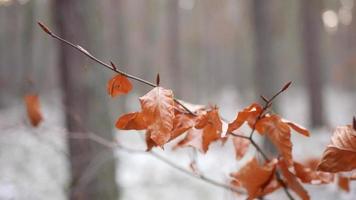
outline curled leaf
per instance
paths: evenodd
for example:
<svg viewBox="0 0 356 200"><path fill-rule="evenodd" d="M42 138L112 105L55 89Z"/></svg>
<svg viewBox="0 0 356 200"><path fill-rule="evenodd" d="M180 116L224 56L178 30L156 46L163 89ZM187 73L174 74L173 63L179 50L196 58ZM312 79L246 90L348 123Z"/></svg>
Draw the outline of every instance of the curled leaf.
<svg viewBox="0 0 356 200"><path fill-rule="evenodd" d="M344 171L350 171L356 168L356 132L351 125L343 126L336 128L331 139L331 143L329 144L324 152L320 162L318 166L318 170L334 173Z"/></svg>
<svg viewBox="0 0 356 200"><path fill-rule="evenodd" d="M281 121L287 124L288 124L289 127L293 129L297 132L305 136L310 136L310 132L305 128L298 124L285 119L281 119L283 120Z"/></svg>
<svg viewBox="0 0 356 200"><path fill-rule="evenodd" d="M312 164L314 165L308 164L312 162L309 162L305 165L302 164L297 162L294 162L294 166L295 174L303 183L314 184L327 184L333 182L334 178L334 174L326 172L318 171L316 169L316 165Z"/></svg>
<svg viewBox="0 0 356 200"><path fill-rule="evenodd" d="M43 119L42 114L40 110L40 102L37 94L29 94L24 97L25 102L27 111L27 114L32 125L32 126L37 127L39 124Z"/></svg>
<svg viewBox="0 0 356 200"><path fill-rule="evenodd" d="M132 90L132 86L131 82L127 79L127 77L121 74L119 74L110 79L107 86L107 90L108 94L112 97L123 94L127 94Z"/></svg>
<svg viewBox="0 0 356 200"><path fill-rule="evenodd" d="M304 200L309 200L310 198L308 193L299 182L294 174L289 171L287 163L284 159L280 159L278 163L278 167L280 168L283 175L286 180L286 182L287 186L291 189L299 196Z"/></svg>
<svg viewBox="0 0 356 200"><path fill-rule="evenodd" d="M147 128L147 126L143 118L143 117L142 113L138 112L133 112L135 113L129 113L122 116L117 120L116 125L117 128L123 130L142 130Z"/></svg>
<svg viewBox="0 0 356 200"><path fill-rule="evenodd" d="M259 104L255 103L253 103L253 104L247 107L238 113L237 117L236 118L233 122L228 125L228 132L232 132L240 127L241 127L242 124L247 121L251 128L255 122L257 118L260 114L262 110L262 108Z"/></svg>
<svg viewBox="0 0 356 200"><path fill-rule="evenodd" d="M278 184L274 187L268 187L275 177L274 173L276 165L276 160L274 160L261 166L258 162L256 158L253 158L247 163L238 171L230 175L233 179L231 184L235 186L241 186L246 189L249 196L248 199L253 199L269 193L273 191L278 188Z"/></svg>

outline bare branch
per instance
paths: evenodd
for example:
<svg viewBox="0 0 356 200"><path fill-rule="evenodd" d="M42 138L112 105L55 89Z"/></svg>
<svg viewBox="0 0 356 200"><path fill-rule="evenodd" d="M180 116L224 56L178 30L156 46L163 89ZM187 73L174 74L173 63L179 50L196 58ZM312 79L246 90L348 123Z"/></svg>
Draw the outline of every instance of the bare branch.
<svg viewBox="0 0 356 200"><path fill-rule="evenodd" d="M131 79L152 87L156 87L159 83L159 78L156 79L157 84L153 83L132 75L119 70L111 61L111 65L104 62L94 56L81 46L72 43L62 38L54 33L46 26L42 23L38 21L38 24L44 32L63 43L68 45L87 56L87 57L108 69L117 73L119 73ZM233 136L242 138L249 139L257 151L263 156L264 160L268 161L269 160L267 156L257 144L253 139L253 133L255 132L256 124L261 118L266 110L270 107L272 102L278 95L287 90L291 83L292 82L288 82L283 88L268 100L266 97L262 96L261 97L266 103L261 112L257 118L254 124L249 137L230 133ZM153 152L148 152L148 153L167 164L176 169L186 174L204 181L214 185L220 187L239 193L243 193L243 192L226 184L220 183L216 181L206 177L203 175L196 175L161 156ZM106 140L94 134L87 135L71 136L70 137L78 139L90 139L99 143L109 148L114 148L116 147L122 150L127 151L133 153L147 153L144 151L129 149L118 144ZM277 180L278 180L282 186L287 196L292 200L294 199L288 190L288 187L281 178L277 170L276 173ZM186 111L193 115L196 115L182 103L178 99L174 99L176 103L183 107Z"/></svg>

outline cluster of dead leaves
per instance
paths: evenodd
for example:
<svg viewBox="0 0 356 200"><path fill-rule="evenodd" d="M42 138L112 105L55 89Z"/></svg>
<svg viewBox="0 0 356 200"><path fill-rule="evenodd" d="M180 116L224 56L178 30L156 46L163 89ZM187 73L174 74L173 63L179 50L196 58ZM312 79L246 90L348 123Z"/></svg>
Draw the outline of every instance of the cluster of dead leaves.
<svg viewBox="0 0 356 200"><path fill-rule="evenodd" d="M252 199L266 195L282 187L287 187L292 190L303 200L311 199L301 183L310 184L326 184L334 181L335 172L348 171L356 168L356 145L356 133L352 126L341 127L336 130L331 143L326 150L319 165L317 160L309 161L303 164L295 161L292 155L292 149L291 134L292 130L304 136L311 135L308 130L293 122L286 120L275 114L270 114L261 105L254 103L240 111L234 121L228 124L227 132L223 133L223 122L220 117L218 107L194 106L189 113L185 108L191 106L175 100L172 90L157 86L139 99L141 107L140 111L124 114L116 121L116 128L123 130L145 130L147 150L151 150L154 147L161 147L185 133L183 139L177 142L176 147L192 147L204 153L207 152L211 143L231 139L234 146L237 160L244 156L251 142L251 138L235 136L241 134L240 127L245 123L253 130L270 139L280 153L278 157L261 163L254 157L237 171L231 174L232 186L245 188L251 200ZM109 81L108 92L113 97L120 94L127 94L132 88L131 84L124 75L118 75ZM349 190L348 182L352 179L337 173L340 189Z"/></svg>

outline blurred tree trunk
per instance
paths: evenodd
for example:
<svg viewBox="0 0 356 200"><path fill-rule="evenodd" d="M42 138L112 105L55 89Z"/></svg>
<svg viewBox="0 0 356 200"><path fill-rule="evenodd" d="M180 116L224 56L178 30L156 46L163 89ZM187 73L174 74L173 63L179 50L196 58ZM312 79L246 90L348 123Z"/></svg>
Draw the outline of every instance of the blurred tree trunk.
<svg viewBox="0 0 356 200"><path fill-rule="evenodd" d="M273 50L272 46L273 40L272 34L273 35L271 15L271 2L257 0L253 0L251 5L253 18L254 36L255 65L254 70L257 96L259 99L259 95L263 95L268 98L272 96L278 88L276 85L276 81L278 80L277 71L274 65L273 60ZM264 139L263 147L267 153L271 155L277 152L276 151L272 143L267 139ZM272 109L278 110L275 103Z"/></svg>
<svg viewBox="0 0 356 200"><path fill-rule="evenodd" d="M92 143L88 140L84 139L71 139L71 135L76 134L87 134L89 129L95 131L104 131L99 133L106 138L112 138L110 125L109 130L102 127L106 118L101 115L106 112L101 110L100 113L93 113L93 110L97 111L98 102L95 103L90 95L89 81L86 70L84 72L85 59L80 53L63 44L60 43L58 59L59 74L63 92L64 100L65 121L67 129L69 133L68 144L69 142L70 167L72 179L70 191L70 199L75 200L84 200L97 199L114 200L118 199L118 194L115 179L115 164L112 151L104 150L102 146ZM88 37L85 30L84 15L86 1L55 0L53 6L55 21L59 34L65 38L81 45ZM94 117L98 117L94 126L92 121ZM92 127L98 125L98 127Z"/></svg>
<svg viewBox="0 0 356 200"><path fill-rule="evenodd" d="M178 6L179 1L177 0L171 0L167 2L168 17L167 15L167 33L168 37L167 46L168 46L167 50L168 68L170 73L170 77L169 77L172 81L172 88L177 96L181 97L183 88L181 82L182 82L181 77L180 55L179 51L180 49L180 45L179 19L179 4Z"/></svg>
<svg viewBox="0 0 356 200"><path fill-rule="evenodd" d="M323 125L324 121L323 117L322 80L321 60L320 45L320 39L321 19L320 15L321 9L321 2L318 0L301 0L301 7L302 31L303 48L304 64L304 70L306 79L309 101L309 106L311 125L315 127Z"/></svg>
<svg viewBox="0 0 356 200"><path fill-rule="evenodd" d="M254 69L255 71L256 91L257 96L262 95L267 97L271 97L276 90L278 90L277 81L278 79L275 64L273 61L273 27L273 23L271 19L271 14L272 8L271 2L256 0L252 0L252 13L254 32L254 43L255 65Z"/></svg>

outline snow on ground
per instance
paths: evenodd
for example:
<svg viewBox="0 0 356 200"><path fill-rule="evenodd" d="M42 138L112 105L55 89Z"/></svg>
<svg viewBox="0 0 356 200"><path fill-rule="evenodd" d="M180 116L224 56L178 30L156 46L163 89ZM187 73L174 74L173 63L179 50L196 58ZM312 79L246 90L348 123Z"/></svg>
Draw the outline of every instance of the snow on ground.
<svg viewBox="0 0 356 200"><path fill-rule="evenodd" d="M43 111L45 122L37 128L32 128L26 118L25 110L22 102L17 102L13 107L0 111L0 200L43 200L47 199L56 200L62 200L66 199L65 188L68 178L67 162L65 157L66 149L61 118L61 113L56 98L51 98L50 100L43 102Z"/></svg>
<svg viewBox="0 0 356 200"><path fill-rule="evenodd" d="M68 178L68 165L65 155L66 150L61 109L57 100L59 95L54 95L42 100L45 122L38 128L31 128L26 119L22 102L15 103L13 107L0 111L0 200L7 199L19 200L66 199L65 195ZM129 200L144 200L159 199L176 200L184 199L188 200L203 199L209 200L222 199L245 199L245 197L239 197L223 189L197 179L190 177L147 154L135 154L117 151L119 157L118 174L117 178L122 192L122 199ZM207 155L198 154L197 163L199 170L207 176L223 183L227 183L229 179L229 173L236 170L253 155L254 151L251 147L248 154L240 163L234 160L232 145L228 142L222 149L220 143L212 145ZM351 122L351 118L355 113L355 108L351 106L356 95L333 89L327 89L324 94L326 99L327 119L331 127ZM298 161L302 161L310 157L320 157L324 148L329 141L332 129L327 128L312 131L312 138L306 138L294 133L292 138L294 143L293 154ZM308 121L306 115L307 108L305 92L294 88L280 98L282 116L290 120L295 121L306 126ZM237 111L248 105L248 102L229 91L221 91L222 98L212 100L221 107L222 115L231 121L235 116ZM353 183L351 193L341 192L335 185L319 186L306 186L313 199L337 199L352 200L356 195L356 188ZM195 154L191 149L181 149L174 151L168 150L175 144L170 144L165 151L158 149L153 150L180 166L188 167ZM145 149L142 133L126 131L116 133L121 143L131 148L140 149ZM265 199L287 199L282 192L278 192Z"/></svg>

